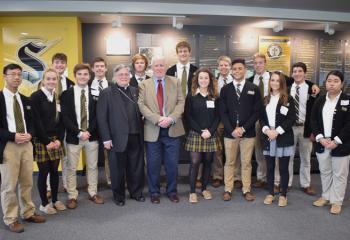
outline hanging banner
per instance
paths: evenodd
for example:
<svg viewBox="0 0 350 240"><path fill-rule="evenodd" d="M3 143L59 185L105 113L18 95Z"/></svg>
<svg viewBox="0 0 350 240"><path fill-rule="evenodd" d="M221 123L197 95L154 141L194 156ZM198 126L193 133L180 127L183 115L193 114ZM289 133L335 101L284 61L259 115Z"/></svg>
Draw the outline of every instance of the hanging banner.
<svg viewBox="0 0 350 240"><path fill-rule="evenodd" d="M264 53L266 57L267 61L266 68L270 71L280 71L289 76L290 74L291 49L290 42L290 37L284 36L259 36L259 52Z"/></svg>

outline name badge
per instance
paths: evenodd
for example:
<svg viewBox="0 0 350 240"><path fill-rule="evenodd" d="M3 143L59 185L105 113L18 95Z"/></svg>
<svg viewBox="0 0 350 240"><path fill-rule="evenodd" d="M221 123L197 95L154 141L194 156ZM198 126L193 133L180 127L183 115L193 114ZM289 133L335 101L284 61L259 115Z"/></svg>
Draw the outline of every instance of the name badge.
<svg viewBox="0 0 350 240"><path fill-rule="evenodd" d="M247 92L249 95L255 95L255 92L251 90Z"/></svg>
<svg viewBox="0 0 350 240"><path fill-rule="evenodd" d="M99 90L93 89L91 89L91 94L94 96L99 96L100 93Z"/></svg>
<svg viewBox="0 0 350 240"><path fill-rule="evenodd" d="M31 106L26 106L27 111L28 110L31 110Z"/></svg>
<svg viewBox="0 0 350 240"><path fill-rule="evenodd" d="M283 106L281 106L280 111L281 114L283 115L287 115L289 109L287 107Z"/></svg>
<svg viewBox="0 0 350 240"><path fill-rule="evenodd" d="M57 112L61 112L61 108L60 104L56 104L56 108Z"/></svg>
<svg viewBox="0 0 350 240"><path fill-rule="evenodd" d="M206 100L207 108L215 108L215 104L214 101L210 100L208 100L207 102Z"/></svg>
<svg viewBox="0 0 350 240"><path fill-rule="evenodd" d="M349 100L341 100L341 101L340 105L343 106L348 106L349 104Z"/></svg>

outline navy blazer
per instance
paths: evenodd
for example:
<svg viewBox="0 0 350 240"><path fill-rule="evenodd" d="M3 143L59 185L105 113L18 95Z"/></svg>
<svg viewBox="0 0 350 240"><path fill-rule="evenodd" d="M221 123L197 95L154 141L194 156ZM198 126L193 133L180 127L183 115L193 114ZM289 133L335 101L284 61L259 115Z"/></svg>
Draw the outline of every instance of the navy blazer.
<svg viewBox="0 0 350 240"><path fill-rule="evenodd" d="M295 104L293 98L289 95L287 104L283 105L278 102L276 109L275 126L276 128L280 126L285 132L282 135L278 135L276 139L277 147L286 147L294 145L294 136L292 128L296 120ZM266 110L266 106L262 108L260 120L261 129L258 130L261 131L264 126L269 126L268 116ZM262 135L263 150L270 151L270 143L267 135L263 134ZM288 110L286 114L282 114L281 111L282 106Z"/></svg>
<svg viewBox="0 0 350 240"><path fill-rule="evenodd" d="M8 128L7 118L7 114L5 98L3 93L1 90L0 95L0 164L4 163L3 162L3 153L7 142L14 142L15 140L15 132L10 132ZM26 125L27 133L31 134L33 137L34 133L33 122L32 116L31 103L29 98L24 96L25 95L20 94L21 99L23 107L25 121Z"/></svg>
<svg viewBox="0 0 350 240"><path fill-rule="evenodd" d="M66 143L78 145L79 141L78 135L82 130L78 128L77 116L76 115L75 108L74 91L73 87L62 93L61 100L61 111L63 119L65 130L66 128ZM97 133L96 106L96 102L91 94L91 90L89 87L89 126L87 130L91 135L88 141L97 141L98 138Z"/></svg>
<svg viewBox="0 0 350 240"><path fill-rule="evenodd" d="M228 84L221 89L219 104L219 110L222 123L223 122L225 130L224 132L224 136L230 138L234 138L231 134L236 127L237 121L237 115L239 115L239 127L242 127L246 130L242 137L255 137L256 134L255 129L255 124L258 119L262 105L262 101L259 89L256 85L248 81L246 81L242 90L241 96L239 100L238 100L234 84L232 82Z"/></svg>
<svg viewBox="0 0 350 240"><path fill-rule="evenodd" d="M337 104L334 112L328 114L333 114L333 118L331 138L333 140L337 136L342 142L342 144L339 144L336 148L331 151L331 155L339 157L346 156L350 154L350 96L346 95L345 93L341 93ZM317 99L312 110L311 119L311 125L312 131L316 138L319 133L324 135L323 120L323 115L322 113L324 105L326 101L326 94ZM325 148L317 141L315 151L318 153L324 153Z"/></svg>

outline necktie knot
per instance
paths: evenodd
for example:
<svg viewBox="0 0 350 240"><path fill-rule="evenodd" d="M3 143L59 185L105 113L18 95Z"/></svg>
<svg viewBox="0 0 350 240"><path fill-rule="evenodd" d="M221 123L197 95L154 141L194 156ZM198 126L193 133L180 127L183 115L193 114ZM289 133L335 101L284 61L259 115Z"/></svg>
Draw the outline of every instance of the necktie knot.
<svg viewBox="0 0 350 240"><path fill-rule="evenodd" d="M263 76L260 76L259 79L261 82L263 80Z"/></svg>

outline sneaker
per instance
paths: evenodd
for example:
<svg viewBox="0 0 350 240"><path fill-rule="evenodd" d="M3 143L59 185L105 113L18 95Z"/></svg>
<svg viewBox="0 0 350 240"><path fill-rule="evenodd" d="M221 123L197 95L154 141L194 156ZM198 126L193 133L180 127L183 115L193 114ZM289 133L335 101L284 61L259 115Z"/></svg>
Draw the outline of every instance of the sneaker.
<svg viewBox="0 0 350 240"><path fill-rule="evenodd" d="M59 211L63 211L66 210L66 206L60 201L56 201L53 205L54 208Z"/></svg>
<svg viewBox="0 0 350 240"><path fill-rule="evenodd" d="M53 208L51 204L47 204L45 207L41 205L40 204L39 210L45 213L46 214L50 215L57 214L57 212L55 208Z"/></svg>
<svg viewBox="0 0 350 240"><path fill-rule="evenodd" d="M313 202L313 206L319 207L323 207L324 206L329 205L329 200L324 199L326 198L320 197L319 199Z"/></svg>
<svg viewBox="0 0 350 240"><path fill-rule="evenodd" d="M206 190L202 191L202 196L203 196L205 200L211 200L212 199L212 195L210 191Z"/></svg>
<svg viewBox="0 0 350 240"><path fill-rule="evenodd" d="M279 198L278 205L279 207L283 207L287 206L287 198L283 196L280 196Z"/></svg>
<svg viewBox="0 0 350 240"><path fill-rule="evenodd" d="M197 203L198 202L197 195L196 193L190 193L189 200L190 203Z"/></svg>
<svg viewBox="0 0 350 240"><path fill-rule="evenodd" d="M341 213L341 209L342 205L338 204L332 204L330 211L331 214L338 215Z"/></svg>
<svg viewBox="0 0 350 240"><path fill-rule="evenodd" d="M264 204L268 205L272 204L275 198L273 195L270 194L266 196L264 200Z"/></svg>

